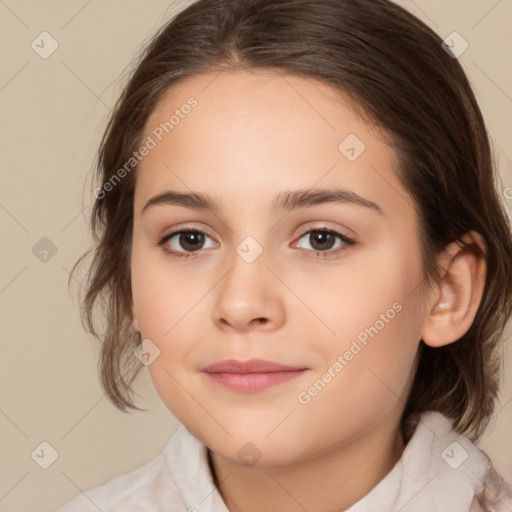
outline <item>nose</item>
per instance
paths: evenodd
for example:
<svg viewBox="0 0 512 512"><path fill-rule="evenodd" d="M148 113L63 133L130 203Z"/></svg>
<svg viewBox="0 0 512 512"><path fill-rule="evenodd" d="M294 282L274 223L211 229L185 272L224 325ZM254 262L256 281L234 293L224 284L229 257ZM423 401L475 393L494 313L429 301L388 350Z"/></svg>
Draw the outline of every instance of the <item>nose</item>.
<svg viewBox="0 0 512 512"><path fill-rule="evenodd" d="M285 318L285 308L282 295L284 292L279 281L266 265L265 251L254 262L248 263L236 253L232 259L232 266L216 288L217 293L212 313L214 322L220 329L241 332L256 330L263 331L272 331L282 326Z"/></svg>

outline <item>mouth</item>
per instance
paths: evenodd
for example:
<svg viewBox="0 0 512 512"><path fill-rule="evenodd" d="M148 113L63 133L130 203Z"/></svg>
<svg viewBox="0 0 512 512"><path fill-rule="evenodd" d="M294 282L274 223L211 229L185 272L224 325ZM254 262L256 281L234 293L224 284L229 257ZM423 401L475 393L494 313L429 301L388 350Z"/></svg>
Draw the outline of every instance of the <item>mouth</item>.
<svg viewBox="0 0 512 512"><path fill-rule="evenodd" d="M211 381L221 386L235 391L244 392L254 392L278 385L298 377L308 369L303 367L296 367L288 366L273 362L259 359L253 359L246 361L239 361L232 359L217 362L208 366L202 370L209 379Z"/></svg>

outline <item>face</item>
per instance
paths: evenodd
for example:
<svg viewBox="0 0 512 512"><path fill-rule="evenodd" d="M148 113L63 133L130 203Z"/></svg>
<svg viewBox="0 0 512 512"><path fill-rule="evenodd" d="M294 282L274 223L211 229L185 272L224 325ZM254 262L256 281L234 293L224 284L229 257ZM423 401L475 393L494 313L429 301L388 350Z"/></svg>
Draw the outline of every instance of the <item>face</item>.
<svg viewBox="0 0 512 512"><path fill-rule="evenodd" d="M170 89L149 118L143 140L147 148L137 170L131 267L134 318L151 354L150 375L160 397L181 423L216 453L238 464L250 456L269 466L306 459L356 442L402 411L413 373L425 308L422 297L423 279L417 220L412 200L395 175L394 153L374 127L367 125L350 109L340 93L313 81L266 71L245 71L196 76Z"/></svg>

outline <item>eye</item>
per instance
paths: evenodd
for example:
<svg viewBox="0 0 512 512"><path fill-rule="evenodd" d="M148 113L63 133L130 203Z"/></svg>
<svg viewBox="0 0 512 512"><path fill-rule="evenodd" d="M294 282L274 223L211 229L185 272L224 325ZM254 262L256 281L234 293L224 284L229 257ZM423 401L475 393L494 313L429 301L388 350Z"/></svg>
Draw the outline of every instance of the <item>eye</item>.
<svg viewBox="0 0 512 512"><path fill-rule="evenodd" d="M356 245L356 241L334 230L325 228L315 228L307 231L302 234L292 247L298 247L314 254L314 257L320 258L335 254ZM177 230L165 235L159 240L158 245L163 247L164 251L175 257L187 257L196 256L200 250L215 247L216 242L204 231L196 228L197 229L185 229Z"/></svg>
<svg viewBox="0 0 512 512"><path fill-rule="evenodd" d="M346 249L356 244L354 240L334 230L321 228L317 228L309 230L302 234L294 246L298 245L301 248L316 253L317 257L324 257L328 255L334 254ZM303 245L300 245L301 240L304 240Z"/></svg>
<svg viewBox="0 0 512 512"><path fill-rule="evenodd" d="M199 250L215 246L215 243L205 244L209 239L212 243L213 242L212 238L207 235L204 231L197 229L191 229L187 230L179 230L166 235L159 241L159 245L163 246L165 251L177 256L187 256L191 253L199 251Z"/></svg>

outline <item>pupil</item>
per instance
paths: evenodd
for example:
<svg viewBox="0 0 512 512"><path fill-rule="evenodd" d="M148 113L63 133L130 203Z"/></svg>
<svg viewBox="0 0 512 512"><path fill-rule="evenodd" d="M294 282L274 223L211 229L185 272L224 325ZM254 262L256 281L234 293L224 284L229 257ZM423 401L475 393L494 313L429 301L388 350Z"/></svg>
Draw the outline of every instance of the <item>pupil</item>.
<svg viewBox="0 0 512 512"><path fill-rule="evenodd" d="M324 231L312 231L310 238L310 242L312 241L315 243L311 243L312 247L316 250L322 250L329 249L333 247L333 242L335 241L335 237L331 233Z"/></svg>
<svg viewBox="0 0 512 512"><path fill-rule="evenodd" d="M199 249L204 241L204 237L203 233L197 232L184 232L186 233L181 233L180 238L180 243L183 248L187 250L191 250L193 251Z"/></svg>

